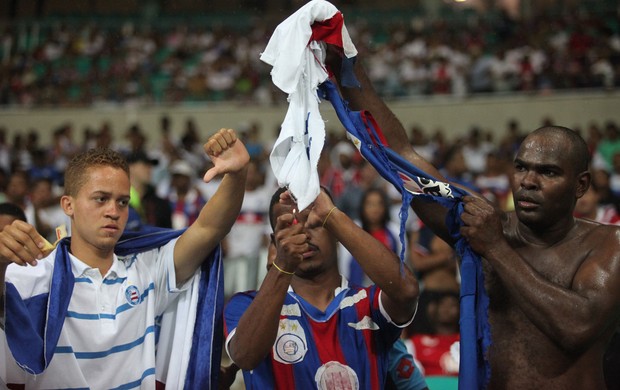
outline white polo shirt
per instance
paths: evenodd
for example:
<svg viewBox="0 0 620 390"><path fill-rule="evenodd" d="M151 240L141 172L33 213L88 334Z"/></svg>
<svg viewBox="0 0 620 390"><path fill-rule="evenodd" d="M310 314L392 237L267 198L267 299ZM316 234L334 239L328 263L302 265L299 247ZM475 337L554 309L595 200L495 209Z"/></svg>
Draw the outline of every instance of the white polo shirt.
<svg viewBox="0 0 620 390"><path fill-rule="evenodd" d="M90 388L94 389L113 388L155 388L155 353L161 315L182 289L176 289L173 255L176 239L159 248L135 255L115 258L112 267L103 278L100 273L72 255L71 260L75 283L66 318L55 353L47 369L37 376L27 374L15 365L9 350L5 352L7 359L6 378L1 378L8 383L24 383L28 389L51 388ZM56 254L55 250L35 267L8 266L6 277L7 282L13 283L24 300L39 294L48 293Z"/></svg>

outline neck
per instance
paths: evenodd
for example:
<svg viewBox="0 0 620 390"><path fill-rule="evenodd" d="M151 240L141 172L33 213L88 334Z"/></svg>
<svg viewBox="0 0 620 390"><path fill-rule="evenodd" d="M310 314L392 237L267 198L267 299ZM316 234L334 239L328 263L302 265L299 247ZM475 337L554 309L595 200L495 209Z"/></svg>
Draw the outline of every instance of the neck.
<svg viewBox="0 0 620 390"><path fill-rule="evenodd" d="M70 249L72 254L84 263L93 268L97 268L100 272L102 276L105 276L113 264L114 256L113 248L107 249L95 248L91 246L80 245L79 241L75 242L72 236L71 246Z"/></svg>
<svg viewBox="0 0 620 390"><path fill-rule="evenodd" d="M296 294L297 294L303 298L309 303L323 312L333 300L335 296L335 289L341 286L342 280L340 275L336 272L328 274L324 273L313 278L307 279L295 276L291 281L291 285Z"/></svg>
<svg viewBox="0 0 620 390"><path fill-rule="evenodd" d="M570 218L552 226L528 226L523 223L519 222L517 226L517 233L523 242L528 243L533 245L550 247L564 240L570 233L576 225L575 217L570 216Z"/></svg>

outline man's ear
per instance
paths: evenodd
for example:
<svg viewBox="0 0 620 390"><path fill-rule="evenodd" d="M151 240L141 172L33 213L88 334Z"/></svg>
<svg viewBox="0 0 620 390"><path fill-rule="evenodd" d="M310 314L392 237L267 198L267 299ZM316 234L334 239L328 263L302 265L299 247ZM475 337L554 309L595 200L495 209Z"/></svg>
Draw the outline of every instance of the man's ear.
<svg viewBox="0 0 620 390"><path fill-rule="evenodd" d="M578 175L577 181L576 196L577 199L581 198L587 191L591 184L591 173L588 171L584 171Z"/></svg>
<svg viewBox="0 0 620 390"><path fill-rule="evenodd" d="M60 200L60 203L62 208L64 212L67 216L72 217L74 213L74 208L73 201L74 201L72 197L68 195L63 195Z"/></svg>

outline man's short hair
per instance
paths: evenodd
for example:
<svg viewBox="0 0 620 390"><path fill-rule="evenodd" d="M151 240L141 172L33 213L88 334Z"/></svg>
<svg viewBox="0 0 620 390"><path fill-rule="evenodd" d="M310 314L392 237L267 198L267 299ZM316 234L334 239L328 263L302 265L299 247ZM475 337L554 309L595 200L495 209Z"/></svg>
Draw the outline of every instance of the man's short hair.
<svg viewBox="0 0 620 390"><path fill-rule="evenodd" d="M129 177L129 170L127 160L118 152L108 148L94 148L84 152L80 153L71 159L65 171L64 190L65 195L76 196L79 191L86 182L90 173L88 168L99 166L108 166L123 170Z"/></svg>
<svg viewBox="0 0 620 390"><path fill-rule="evenodd" d="M568 140L571 145L570 150L571 161L576 174L587 171L590 160L590 151L587 144L578 132L566 127L553 125L554 126L544 126L537 129L531 134L539 133L544 134L554 133L562 135L566 139Z"/></svg>

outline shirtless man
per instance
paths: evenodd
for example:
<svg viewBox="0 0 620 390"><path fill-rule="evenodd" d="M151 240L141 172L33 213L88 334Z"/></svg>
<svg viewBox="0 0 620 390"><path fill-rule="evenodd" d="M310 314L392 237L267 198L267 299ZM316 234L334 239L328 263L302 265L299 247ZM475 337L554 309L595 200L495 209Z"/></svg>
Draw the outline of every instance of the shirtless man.
<svg viewBox="0 0 620 390"><path fill-rule="evenodd" d="M490 389L550 388L559 389L605 389L602 364L603 353L620 320L620 228L591 222L573 217L576 200L587 191L591 178L588 168L589 153L586 144L574 131L561 127L545 127L530 133L521 145L513 164L512 189L516 210L506 214L480 196L468 196L463 199L465 208L461 217L465 225L461 230L473 249L483 257L487 290L490 298L489 317L493 340L488 356L491 366ZM404 127L376 93L358 60L355 71L362 88L341 88L341 92L355 110L365 109L371 112L381 127L391 147L410 162L439 179L445 180L436 168L419 156L409 145ZM452 243L444 222L445 210L440 206L415 198L411 206L424 222L446 241ZM337 56L328 56L328 64L336 75L340 75Z"/></svg>

